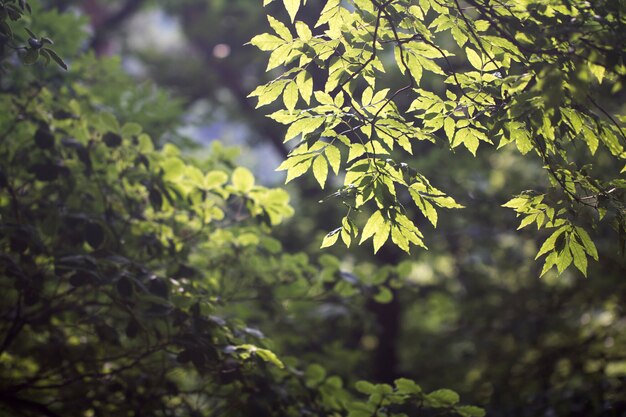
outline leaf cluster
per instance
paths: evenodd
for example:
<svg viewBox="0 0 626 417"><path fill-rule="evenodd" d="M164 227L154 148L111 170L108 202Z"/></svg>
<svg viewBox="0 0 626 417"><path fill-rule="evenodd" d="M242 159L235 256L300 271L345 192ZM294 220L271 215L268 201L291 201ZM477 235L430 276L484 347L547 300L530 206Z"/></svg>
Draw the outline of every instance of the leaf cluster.
<svg viewBox="0 0 626 417"><path fill-rule="evenodd" d="M277 78L251 92L260 107L282 98L284 109L269 115L277 122L288 126L285 142L298 141L279 170L287 170L287 182L311 170L323 188L330 171L346 174L334 194L349 208L340 228L335 229L324 238L323 247L336 243L339 235L348 247L361 231L360 244L372 236L375 253L388 240L407 252L412 245L424 246L422 233L416 223L415 211L437 226L437 208L461 208L451 197L433 187L412 163L414 149L429 149L429 142L455 151L462 146L475 156L480 146L515 144L521 154L540 160L556 195L545 208L529 201L527 223L535 221L539 229L567 224L574 230L593 228L608 216L622 241L626 231L624 213L624 169L626 134L623 127L624 117L607 111L596 91L619 94L626 74L624 58L624 32L618 29L622 18L618 6L585 2L533 1L502 5L473 0L462 6L457 0L381 1L369 0L327 1L315 26L296 20L304 1L283 2L292 22L292 29L268 15L273 33L258 35L249 42L270 54L267 70L284 68ZM586 272L587 257L596 258L592 243L569 237L565 242L567 249L547 259L547 269L556 264L560 273L573 259L579 270ZM591 175L591 166L608 158L611 174L604 177ZM406 84L392 88L385 85L389 74L399 74ZM368 207L371 213L362 227L353 215Z"/></svg>
<svg viewBox="0 0 626 417"><path fill-rule="evenodd" d="M30 14L32 10L28 2L24 0L5 0L0 3L0 63L1 65L8 55L6 48L19 52L20 60L27 65L31 65L37 62L39 58L43 59L45 65L49 64L51 60L65 70L69 69L63 60L53 49L48 46L53 44L52 40L44 36L39 37L28 28L22 24L23 29L28 35L25 45L16 45L16 41L20 39L20 36L15 34L12 27L16 22L20 21L25 14Z"/></svg>

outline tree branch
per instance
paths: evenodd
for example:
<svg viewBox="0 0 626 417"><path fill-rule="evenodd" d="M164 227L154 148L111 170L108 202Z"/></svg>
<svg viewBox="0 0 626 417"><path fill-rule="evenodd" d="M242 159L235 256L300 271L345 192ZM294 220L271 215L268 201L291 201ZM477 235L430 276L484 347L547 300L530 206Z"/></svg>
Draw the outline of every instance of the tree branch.
<svg viewBox="0 0 626 417"><path fill-rule="evenodd" d="M16 411L20 412L25 409L29 409L37 413L37 415L42 415L48 417L61 417L60 415L49 409L46 405L33 401L16 397L0 394L0 403L4 404L9 407Z"/></svg>

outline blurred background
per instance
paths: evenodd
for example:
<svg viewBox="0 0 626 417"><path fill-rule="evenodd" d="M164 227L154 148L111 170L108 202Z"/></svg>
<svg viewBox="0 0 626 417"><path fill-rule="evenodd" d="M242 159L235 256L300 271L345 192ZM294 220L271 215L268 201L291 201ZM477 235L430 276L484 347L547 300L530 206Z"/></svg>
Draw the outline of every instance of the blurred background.
<svg viewBox="0 0 626 417"><path fill-rule="evenodd" d="M314 308L305 322L287 323L286 318L272 318L260 327L280 329L273 333L284 351L318 363L349 381L366 377L383 383L399 377L413 378L426 389L448 387L461 393L464 402L486 405L490 416L559 416L626 415L626 269L613 231L607 227L594 233L601 261L590 266L587 280L575 270L539 278L541 264L532 260L544 236L532 230L516 231L518 223L513 212L500 206L513 196L528 188L548 189L539 158L521 156L513 147L482 149L477 158L459 150L455 153L441 145L422 144L409 164L468 208L441 213L437 231L421 220L429 251L415 250L410 256L388 246L374 256L370 246L318 250L323 235L338 226L345 207L333 200L318 201L333 191L321 191L310 175L287 185L297 214L279 230L277 237L287 252L305 252L313 259L330 252L340 258L348 280L352 272L385 281L393 289L396 281L406 284L388 303L377 303L371 297L356 305L339 301ZM54 38L57 50L77 73L85 70L100 82L100 104L122 119L141 122L161 145L173 141L191 156L215 152L237 153L237 162L252 169L264 185L281 186L285 175L274 171L290 150L283 143L284 127L265 117L272 108L255 109L256 101L246 97L255 87L278 74L265 72L267 56L246 43L255 35L269 30L261 0L87 0L83 1L42 1L36 25ZM316 21L324 0L310 0L298 17L309 23ZM125 90L123 103L107 101L108 85ZM104 76L107 64L120 59L124 74ZM606 94L608 106L624 114L624 99ZM271 15L287 17L278 1L268 6ZM58 20L60 12L72 12L68 15L67 34ZM79 25L87 40L78 40L70 28ZM400 85L399 74L390 73L386 83ZM607 169L600 160L594 170Z"/></svg>

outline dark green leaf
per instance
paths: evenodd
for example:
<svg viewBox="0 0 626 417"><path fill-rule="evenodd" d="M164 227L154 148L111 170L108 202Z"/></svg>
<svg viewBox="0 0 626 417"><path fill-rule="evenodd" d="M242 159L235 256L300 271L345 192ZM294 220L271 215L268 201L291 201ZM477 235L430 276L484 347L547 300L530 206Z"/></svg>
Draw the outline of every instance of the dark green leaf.
<svg viewBox="0 0 626 417"><path fill-rule="evenodd" d="M99 223L95 222L89 222L85 225L84 234L84 240L93 248L98 250L103 243L105 236L104 229Z"/></svg>
<svg viewBox="0 0 626 417"><path fill-rule="evenodd" d="M115 133L111 132L108 132L103 135L103 140L106 145L111 148L119 147L122 143L122 137L119 135Z"/></svg>
<svg viewBox="0 0 626 417"><path fill-rule="evenodd" d="M59 66L65 70L69 69L68 68L66 64L59 56L55 51L49 48L44 48L44 49L50 56Z"/></svg>

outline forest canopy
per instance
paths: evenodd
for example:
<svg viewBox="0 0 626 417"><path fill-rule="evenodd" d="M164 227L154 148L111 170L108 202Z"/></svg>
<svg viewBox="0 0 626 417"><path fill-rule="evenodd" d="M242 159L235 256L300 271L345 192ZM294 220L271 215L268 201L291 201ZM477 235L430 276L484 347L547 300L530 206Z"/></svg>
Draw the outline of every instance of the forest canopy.
<svg viewBox="0 0 626 417"><path fill-rule="evenodd" d="M626 238L623 86L626 73L624 2L432 0L241 0L226 2L0 0L0 414L19 417L98 416L452 416L621 415L626 409L626 314L623 251ZM249 140L238 144L267 166L256 142L268 143L283 162L269 168L287 172L287 187L263 179L263 170L243 166L239 151L224 139L201 145L188 136L191 116L204 106L210 109L204 116L226 115ZM141 14L156 11L179 22L182 52L141 49L125 41L147 29L139 25ZM375 250L358 246L371 238Z"/></svg>

